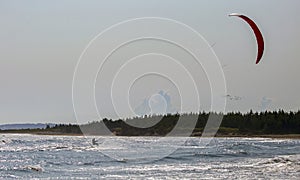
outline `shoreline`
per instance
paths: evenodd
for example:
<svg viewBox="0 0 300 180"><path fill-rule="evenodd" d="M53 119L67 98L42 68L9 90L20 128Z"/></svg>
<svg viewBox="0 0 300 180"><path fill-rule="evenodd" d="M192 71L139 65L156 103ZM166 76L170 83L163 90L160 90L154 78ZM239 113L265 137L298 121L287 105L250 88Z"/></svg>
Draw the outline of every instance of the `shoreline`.
<svg viewBox="0 0 300 180"><path fill-rule="evenodd" d="M277 134L279 135L275 134L264 134L262 135L220 135L214 136L218 138L218 137L223 138L232 138L236 137L245 138L263 138L280 139L300 139L300 134Z"/></svg>
<svg viewBox="0 0 300 180"><path fill-rule="evenodd" d="M218 134L213 137L215 138L262 138L281 139L300 139L300 134L274 134L248 135L230 135ZM116 136L114 135L86 135L82 134L64 133L53 133L39 132L35 133L9 132L0 132L0 135L11 134L15 134L20 135L25 134L32 135L51 136L81 136L79 137L86 136L95 136L93 137L102 136L106 136L110 137L111 136ZM119 135L116 137L165 137L163 136L158 136L152 135L154 136L148 135L150 136L131 136ZM192 137L202 137L200 136L189 136ZM182 137L180 136L173 136L176 137Z"/></svg>

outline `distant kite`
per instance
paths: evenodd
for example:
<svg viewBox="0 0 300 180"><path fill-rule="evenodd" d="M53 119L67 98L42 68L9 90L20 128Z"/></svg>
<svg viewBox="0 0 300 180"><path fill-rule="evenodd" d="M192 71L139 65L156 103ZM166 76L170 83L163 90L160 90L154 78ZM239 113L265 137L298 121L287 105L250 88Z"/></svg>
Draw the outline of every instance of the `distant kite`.
<svg viewBox="0 0 300 180"><path fill-rule="evenodd" d="M225 95L224 97L229 99L230 100L238 101L242 100L242 97L238 96L233 96L229 94Z"/></svg>
<svg viewBox="0 0 300 180"><path fill-rule="evenodd" d="M235 13L233 13L228 16L236 16L243 19L244 20L250 25L256 37L258 49L257 52L257 56L256 63L257 65L260 61L263 55L264 49L264 40L262 34L259 29L257 25L256 25L254 21L253 21L249 18L247 16Z"/></svg>

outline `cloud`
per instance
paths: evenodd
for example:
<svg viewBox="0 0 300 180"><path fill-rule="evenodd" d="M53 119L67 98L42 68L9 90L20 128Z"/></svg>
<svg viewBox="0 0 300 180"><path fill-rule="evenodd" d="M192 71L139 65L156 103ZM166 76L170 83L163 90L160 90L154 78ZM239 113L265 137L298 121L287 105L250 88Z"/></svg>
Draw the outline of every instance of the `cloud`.
<svg viewBox="0 0 300 180"><path fill-rule="evenodd" d="M266 111L271 104L272 103L272 99L265 97L264 96L261 100L261 111Z"/></svg>
<svg viewBox="0 0 300 180"><path fill-rule="evenodd" d="M149 98L145 98L141 104L134 109L135 113L140 116L146 115L149 114L161 114L172 113L176 112L176 109L172 107L171 101L171 97L168 93L163 90L160 90L158 93L154 94Z"/></svg>
<svg viewBox="0 0 300 180"><path fill-rule="evenodd" d="M150 101L146 98L147 99L144 99L142 104L135 108L134 110L136 114L136 115L141 116L148 114L150 114L151 110L148 102Z"/></svg>

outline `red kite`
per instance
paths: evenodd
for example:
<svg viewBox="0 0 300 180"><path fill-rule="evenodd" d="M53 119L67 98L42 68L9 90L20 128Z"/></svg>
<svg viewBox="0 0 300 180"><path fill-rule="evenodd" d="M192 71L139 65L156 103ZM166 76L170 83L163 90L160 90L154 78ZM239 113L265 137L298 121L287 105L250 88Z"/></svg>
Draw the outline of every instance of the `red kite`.
<svg viewBox="0 0 300 180"><path fill-rule="evenodd" d="M257 65L260 61L263 55L264 49L264 40L261 32L258 27L255 23L254 21L247 17L247 16L235 13L233 13L228 16L236 16L243 19L244 20L250 25L256 37L258 49L257 52L257 56L256 63Z"/></svg>

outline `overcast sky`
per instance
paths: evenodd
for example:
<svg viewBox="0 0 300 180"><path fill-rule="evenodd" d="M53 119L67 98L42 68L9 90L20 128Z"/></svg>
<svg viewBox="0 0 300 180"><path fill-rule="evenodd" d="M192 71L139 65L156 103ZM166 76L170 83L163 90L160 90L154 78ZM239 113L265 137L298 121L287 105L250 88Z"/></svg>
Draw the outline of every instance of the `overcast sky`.
<svg viewBox="0 0 300 180"><path fill-rule="evenodd" d="M43 122L66 123L76 123L72 101L72 79L76 65L81 54L89 42L102 31L115 24L132 18L149 17L159 17L171 19L184 23L197 31L211 44L223 68L226 81L227 93L223 95L219 94L220 98L227 98L226 111L271 110L281 109L288 110L298 110L300 106L300 85L299 81L300 53L300 21L298 13L300 1L296 0L266 0L214 1L210 0L202 1L176 1L172 0L142 1L117 1L113 0L101 1L84 1L68 0L46 1L30 0L24 1L0 0L0 80L1 84L0 93L0 124L9 123ZM180 90L175 84L163 77L152 74L136 81L131 88L129 98L131 110L138 114L145 112L156 112L169 111L173 112L180 111ZM135 50L128 46L120 50L110 57L111 67L108 62L102 73L107 72L107 79L103 75L95 84L95 94L98 108L102 116L115 118L116 115L107 103L112 99L102 92L105 83L113 78L109 74L116 75L114 65L127 61L132 58L129 51L145 53L156 52L178 57L180 62L189 62L188 57L171 45L163 42L149 40L130 44L135 46ZM238 12L249 16L258 24L265 38L265 53L259 65L255 65L256 53L256 41L250 28L246 23L235 17L227 17L231 12ZM202 99L200 103L203 110L210 110L210 89L207 75L199 66L199 71L193 70L194 66L190 63L184 66L192 73L199 73L196 79L199 95ZM161 62L161 67L156 63L157 69L167 69L171 73L177 68L167 68L174 65L167 62L167 57L153 55L141 58L140 62ZM124 37L133 32L125 31L117 36L107 35L105 42L109 48L118 37ZM126 108L118 107L122 117L131 115ZM88 109L86 109L87 121L91 120ZM139 69L143 65L133 64L134 69ZM117 92L116 99L122 96L122 92ZM185 81L183 74L177 81ZM188 35L183 34L179 37L188 39ZM131 30L139 34L139 28ZM116 77L116 83L123 83ZM191 103L191 112L195 105ZM155 23L154 26L164 28ZM100 53L103 46L98 47ZM228 93L232 98L226 97ZM190 101L191 96L185 100ZM136 51L137 46L140 51Z"/></svg>

